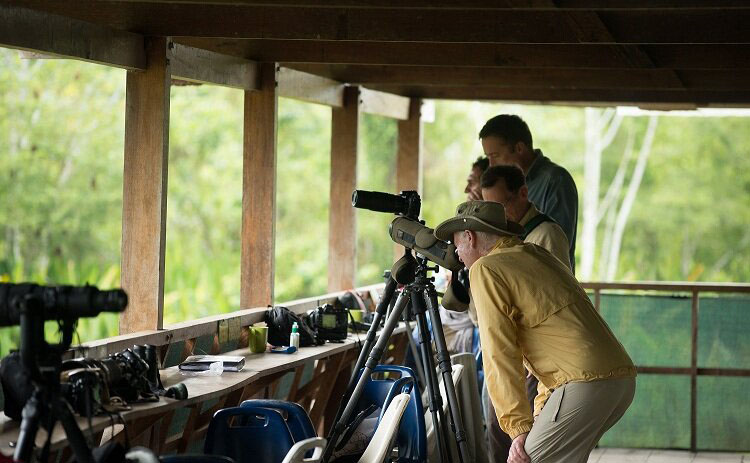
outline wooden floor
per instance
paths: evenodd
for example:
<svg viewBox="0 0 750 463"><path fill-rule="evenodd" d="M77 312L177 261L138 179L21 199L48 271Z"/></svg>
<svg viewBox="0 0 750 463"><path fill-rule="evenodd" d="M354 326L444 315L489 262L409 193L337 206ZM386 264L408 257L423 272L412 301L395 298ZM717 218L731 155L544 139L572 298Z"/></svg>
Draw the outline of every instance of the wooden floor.
<svg viewBox="0 0 750 463"><path fill-rule="evenodd" d="M597 448L591 454L588 461L590 463L710 463L750 463L750 453L734 453L704 452L692 453L688 451L633 449Z"/></svg>

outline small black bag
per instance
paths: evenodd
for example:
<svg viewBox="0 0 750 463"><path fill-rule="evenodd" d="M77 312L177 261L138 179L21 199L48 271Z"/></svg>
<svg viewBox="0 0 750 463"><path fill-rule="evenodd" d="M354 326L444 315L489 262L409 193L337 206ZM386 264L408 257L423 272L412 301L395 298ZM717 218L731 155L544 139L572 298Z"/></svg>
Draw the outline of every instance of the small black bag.
<svg viewBox="0 0 750 463"><path fill-rule="evenodd" d="M16 351L9 354L0 362L0 380L2 387L4 398L4 411L5 415L14 420L21 421L22 417L22 411L26 403L31 396L33 391L30 372L26 369L21 360L20 353Z"/></svg>
<svg viewBox="0 0 750 463"><path fill-rule="evenodd" d="M296 314L285 307L277 306L267 310L265 314L265 321L268 327L268 343L274 346L288 346L293 323L297 321L300 338L300 347L304 347L323 344L317 340L315 334L306 321Z"/></svg>

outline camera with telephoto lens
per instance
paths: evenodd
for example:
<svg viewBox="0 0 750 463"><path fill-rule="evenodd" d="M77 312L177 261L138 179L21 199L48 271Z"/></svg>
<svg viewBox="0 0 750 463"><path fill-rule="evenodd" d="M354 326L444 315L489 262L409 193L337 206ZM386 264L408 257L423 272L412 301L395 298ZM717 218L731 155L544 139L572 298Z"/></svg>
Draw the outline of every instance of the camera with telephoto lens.
<svg viewBox="0 0 750 463"><path fill-rule="evenodd" d="M128 403L143 401L158 401L158 393L161 388L156 361L155 347L151 345L143 345L112 354L104 359L81 358L64 361L62 365L61 389L66 399L80 416L93 416L106 410L112 397L118 397Z"/></svg>
<svg viewBox="0 0 750 463"><path fill-rule="evenodd" d="M308 312L308 320L310 325L315 332L318 340L323 340L335 342L342 342L347 338L348 332L348 311L343 308L337 308L330 304L326 304Z"/></svg>

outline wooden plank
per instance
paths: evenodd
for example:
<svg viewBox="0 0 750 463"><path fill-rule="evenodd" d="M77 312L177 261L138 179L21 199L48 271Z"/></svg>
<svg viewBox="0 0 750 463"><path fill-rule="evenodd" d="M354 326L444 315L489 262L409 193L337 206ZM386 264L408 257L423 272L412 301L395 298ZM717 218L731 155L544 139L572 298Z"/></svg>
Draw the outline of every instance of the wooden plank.
<svg viewBox="0 0 750 463"><path fill-rule="evenodd" d="M422 164L423 160L422 153L422 145L423 137L421 113L422 99L410 99L408 119L398 121L398 133L396 163L396 191L415 190L422 194L422 183L423 179ZM402 257L404 252L404 247L394 244L394 261Z"/></svg>
<svg viewBox="0 0 750 463"><path fill-rule="evenodd" d="M126 83L125 150L124 156L121 283L129 297L128 307L120 316L120 334L162 328L163 316L164 262L166 233L167 183L170 79L169 64L167 57L167 39L154 37L147 42L148 68L145 72L128 72Z"/></svg>
<svg viewBox="0 0 750 463"><path fill-rule="evenodd" d="M483 43L468 44L454 43L438 43L342 41L247 39L220 40L196 37L180 37L179 42L227 54L262 61L276 60L289 65L306 63L395 65L444 66L563 68L622 69L648 67L626 58L628 54L620 50L629 46L605 44L505 44ZM684 69L747 69L750 65L750 47L743 45L679 45L663 44L640 46L653 60L657 67Z"/></svg>
<svg viewBox="0 0 750 463"><path fill-rule="evenodd" d="M474 9L366 8L221 5L108 2L93 0L61 1L53 0L10 0L11 4L22 4L32 8L86 20L118 29L134 31L153 36L196 36L220 38L248 38L267 39L406 42L495 43L578 43L578 37L566 24L561 11L556 9ZM750 37L745 31L750 15L750 8L717 9L709 8L686 9L662 8L640 9L623 8L612 10L597 11L618 43L640 44L665 43L707 44L712 43L750 43ZM373 27L373 24L387 24L389 27Z"/></svg>
<svg viewBox="0 0 750 463"><path fill-rule="evenodd" d="M351 195L357 184L357 164L358 134L360 115L360 89L356 87L347 87L344 92L344 108L333 108L332 113L330 199L329 227L328 274L328 292L339 291L354 288L356 275L356 212L351 203Z"/></svg>
<svg viewBox="0 0 750 463"><path fill-rule="evenodd" d="M409 98L389 93L364 88L360 88L360 95L361 111L365 113L388 117L400 120L406 120L409 116Z"/></svg>
<svg viewBox="0 0 750 463"><path fill-rule="evenodd" d="M273 304L275 231L276 173L277 102L277 67L275 63L262 63L260 71L260 92L245 91L243 155L243 194L241 278L241 308L248 308Z"/></svg>
<svg viewBox="0 0 750 463"><path fill-rule="evenodd" d="M488 100L548 104L573 105L623 105L632 106L660 104L690 104L696 106L729 107L746 107L750 101L750 90L721 91L709 90L664 90L612 88L608 89L580 89L510 88L487 86L449 86L389 85L376 85L375 89L404 96L437 99L478 100Z"/></svg>
<svg viewBox="0 0 750 463"><path fill-rule="evenodd" d="M8 5L0 5L0 46L14 48L62 57L78 59L94 63L103 64L130 70L145 70L147 62L143 36L136 34L61 16Z"/></svg>
<svg viewBox="0 0 750 463"><path fill-rule="evenodd" d="M507 87L553 89L602 89L715 90L747 90L750 79L750 70L685 70L659 69L589 69L585 70L569 68L546 69L538 68L493 68L461 67L341 65L299 64L295 68L348 83L369 86L397 85L442 86L469 86L473 87L490 86L498 88Z"/></svg>
<svg viewBox="0 0 750 463"><path fill-rule="evenodd" d="M205 83L247 90L259 90L258 62L248 60L188 46L170 41L169 45L171 52L171 77L192 82Z"/></svg>
<svg viewBox="0 0 750 463"><path fill-rule="evenodd" d="M344 85L338 81L299 71L285 67L281 67L278 74L279 84L279 96L340 108L344 106Z"/></svg>
<svg viewBox="0 0 750 463"><path fill-rule="evenodd" d="M431 0L328 0L323 6L319 0L192 0L196 3L213 4L294 6L304 7L317 6L362 8L371 7L439 9L456 9L456 2L442 2ZM737 8L748 7L745 0L710 0L692 1L688 3L683 0L661 0L657 2L650 0L608 0L604 2L600 0L556 0L561 8L578 9L594 9L599 10L633 8L647 9L656 8L661 9L672 8L677 10L687 8L714 9ZM549 0L463 0L459 6L464 9L495 9L499 10L508 9L549 9ZM146 1L162 3L185 3L185 0L120 0L128 2L139 2Z"/></svg>
<svg viewBox="0 0 750 463"><path fill-rule="evenodd" d="M602 290L613 289L636 290L671 291L693 292L695 290L702 292L735 293L750 293L750 284L746 283L722 283L700 282L681 282L659 281L641 281L637 282L581 282L582 286L587 289L598 289Z"/></svg>

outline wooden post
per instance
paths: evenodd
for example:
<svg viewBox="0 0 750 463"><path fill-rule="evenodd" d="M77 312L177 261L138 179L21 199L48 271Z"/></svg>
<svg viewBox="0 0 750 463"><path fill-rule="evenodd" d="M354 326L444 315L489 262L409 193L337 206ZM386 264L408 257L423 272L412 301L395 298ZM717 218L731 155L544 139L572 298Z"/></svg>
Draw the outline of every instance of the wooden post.
<svg viewBox="0 0 750 463"><path fill-rule="evenodd" d="M692 293L691 316L691 365L690 420L690 448L692 452L696 452L697 446L697 384L698 362L698 322L699 300L699 291L695 288Z"/></svg>
<svg viewBox="0 0 750 463"><path fill-rule="evenodd" d="M243 309L273 304L274 286L275 211L276 175L277 97L277 65L273 63L262 63L260 71L260 91L245 91L244 119L242 227L241 284L241 299L240 304Z"/></svg>
<svg viewBox="0 0 750 463"><path fill-rule="evenodd" d="M328 277L328 291L332 292L354 288L356 267L356 212L351 203L352 192L356 187L358 132L360 108L359 87L347 87L344 92L344 104L342 108L332 108L330 200L329 228Z"/></svg>
<svg viewBox="0 0 750 463"><path fill-rule="evenodd" d="M146 330L161 329L163 324L164 259L165 252L167 189L170 75L167 42L167 38L154 38L146 41L147 57L147 69L143 72L128 72L126 82L126 107L124 153L121 283L129 297L128 309L120 316L120 334Z"/></svg>
<svg viewBox="0 0 750 463"><path fill-rule="evenodd" d="M397 192L408 190L415 190L422 194L422 142L423 136L421 116L422 99L412 98L409 105L409 119L398 121L398 147L396 163L396 180ZM403 246L394 245L394 261L403 256ZM436 224L428 224L434 227Z"/></svg>

